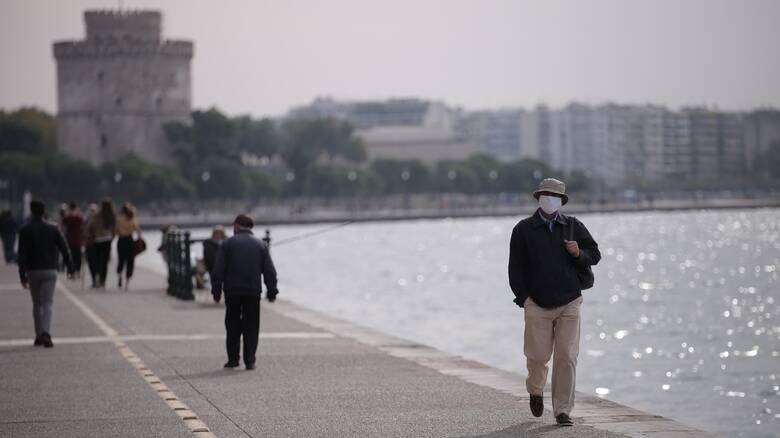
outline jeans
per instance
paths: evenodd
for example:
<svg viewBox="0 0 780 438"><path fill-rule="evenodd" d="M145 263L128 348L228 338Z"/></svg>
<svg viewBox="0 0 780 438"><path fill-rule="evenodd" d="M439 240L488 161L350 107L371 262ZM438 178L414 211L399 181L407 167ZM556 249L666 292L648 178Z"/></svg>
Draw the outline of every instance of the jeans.
<svg viewBox="0 0 780 438"><path fill-rule="evenodd" d="M52 310L53 296L57 279L57 270L32 270L27 272L29 283L30 291L33 303L33 315L36 337L40 336L43 333L50 333L50 328L52 316Z"/></svg>

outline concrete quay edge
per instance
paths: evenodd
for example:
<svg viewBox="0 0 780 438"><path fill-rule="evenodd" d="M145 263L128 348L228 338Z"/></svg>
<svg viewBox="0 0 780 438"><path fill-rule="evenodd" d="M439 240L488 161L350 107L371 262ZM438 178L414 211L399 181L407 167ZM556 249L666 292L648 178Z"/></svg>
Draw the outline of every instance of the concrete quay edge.
<svg viewBox="0 0 780 438"><path fill-rule="evenodd" d="M429 346L388 335L376 330L354 324L298 305L285 300L278 300L274 305L274 311L284 316L375 348L392 356L405 359L436 371L445 375L456 377L464 381L512 395L522 401L528 399L523 375L498 369L477 361L446 353ZM633 437L668 438L711 438L719 435L697 429L674 420L626 406L610 400L577 392L577 400L572 416L576 422L597 429ZM550 401L550 394L545 392L545 399Z"/></svg>

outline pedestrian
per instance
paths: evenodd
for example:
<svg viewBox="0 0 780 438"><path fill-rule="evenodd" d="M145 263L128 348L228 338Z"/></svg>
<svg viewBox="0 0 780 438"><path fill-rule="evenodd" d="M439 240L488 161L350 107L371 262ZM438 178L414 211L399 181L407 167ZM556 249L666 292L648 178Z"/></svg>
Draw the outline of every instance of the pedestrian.
<svg viewBox="0 0 780 438"><path fill-rule="evenodd" d="M125 273L124 286L126 290L129 288L129 283L134 271L134 261L135 257L134 246L135 241L133 237L135 232L140 240L142 236L137 217L137 212L134 206L128 202L125 202L116 220L117 249L118 261L117 267L118 283L118 287L121 289L123 285L123 270Z"/></svg>
<svg viewBox="0 0 780 438"><path fill-rule="evenodd" d="M85 251L85 256L91 279L91 287L96 288L98 283L97 280L97 269L96 248L94 240L90 233L89 229L93 219L98 212L98 208L97 204L93 203L88 206L87 213L83 227L82 233Z"/></svg>
<svg viewBox="0 0 780 438"><path fill-rule="evenodd" d="M212 234L210 238L203 241L203 261L210 278L211 278L218 250L221 244L226 237L223 225L216 225L212 230Z"/></svg>
<svg viewBox="0 0 780 438"><path fill-rule="evenodd" d="M95 288L105 288L111 245L114 235L116 223L116 216L114 204L109 198L105 198L101 203L99 210L92 216L87 227L87 232L88 240L95 243L93 243L95 270Z"/></svg>
<svg viewBox="0 0 780 438"><path fill-rule="evenodd" d="M10 210L4 210L0 215L0 238L2 241L4 256L6 264L10 264L15 262L17 257L16 256L15 247L17 234L19 227L17 222Z"/></svg>
<svg viewBox="0 0 780 438"><path fill-rule="evenodd" d="M81 276L82 254L84 219L75 201L69 203L67 212L62 220L65 233L65 237L68 244L72 259L75 272L79 276Z"/></svg>
<svg viewBox="0 0 780 438"><path fill-rule="evenodd" d="M549 360L553 356L552 391L553 415L560 426L573 426L570 414L574 406L577 361L580 338L580 309L583 298L580 291L592 286L591 266L597 264L601 257L597 244L583 224L575 217L561 214L559 209L569 201L564 182L549 177L543 180L533 194L540 206L531 216L520 221L512 230L508 271L510 285L515 297L515 303L524 309L525 326L524 345L528 373L526 387L530 397L530 408L533 415L540 418L544 410L543 394L547 379Z"/></svg>
<svg viewBox="0 0 780 438"><path fill-rule="evenodd" d="M234 235L223 242L218 250L212 278L212 293L214 301L218 304L224 289L226 310L225 319L226 335L226 345L228 361L223 367L228 368L238 367L241 338L243 335L243 358L247 370L255 369L256 353L259 332L260 302L262 292L261 277L267 288L266 296L269 302L274 302L278 293L276 272L267 244L254 236L251 230L254 224L253 220L249 215L239 214L233 222Z"/></svg>
<svg viewBox="0 0 780 438"><path fill-rule="evenodd" d="M49 348L53 347L50 327L51 323L53 295L57 279L57 253L61 254L66 264L68 275L72 276L74 270L69 250L64 238L57 226L44 220L45 208L42 202L33 200L30 204L31 218L21 229L19 235L19 255L18 264L21 283L23 287L30 290L33 303L33 316L36 335L34 345Z"/></svg>

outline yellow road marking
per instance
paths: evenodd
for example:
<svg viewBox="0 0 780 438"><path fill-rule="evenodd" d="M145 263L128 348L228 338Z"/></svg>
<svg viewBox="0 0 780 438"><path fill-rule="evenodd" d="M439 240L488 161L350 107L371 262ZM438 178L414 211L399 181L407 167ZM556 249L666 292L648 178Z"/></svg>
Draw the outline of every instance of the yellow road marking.
<svg viewBox="0 0 780 438"><path fill-rule="evenodd" d="M151 388L155 390L162 400L171 408L194 435L198 437L209 438L216 438L204 422L184 403L161 381L125 343L119 336L117 331L108 324L85 303L62 284L58 282L57 286L67 298L87 316L114 344L119 352L136 370Z"/></svg>

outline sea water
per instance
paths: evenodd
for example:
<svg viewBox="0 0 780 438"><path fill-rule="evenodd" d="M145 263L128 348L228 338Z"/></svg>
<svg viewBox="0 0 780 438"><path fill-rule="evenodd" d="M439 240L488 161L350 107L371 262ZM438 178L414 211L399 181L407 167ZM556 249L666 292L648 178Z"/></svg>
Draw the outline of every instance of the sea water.
<svg viewBox="0 0 780 438"><path fill-rule="evenodd" d="M603 258L595 269L595 287L584 292L577 389L728 436L780 437L780 260L780 209L738 210L585 214L578 216L598 242ZM272 227L272 252L279 275L280 296L304 306L372 328L511 371L525 373L525 360L522 352L523 311L513 304L507 278L509 236L519 217L362 223L330 229L330 224ZM160 257L150 250L140 262L161 269ZM324 232L286 244L282 241L319 230ZM160 244L150 235L150 248ZM208 230L196 230L195 235L206 235Z"/></svg>

